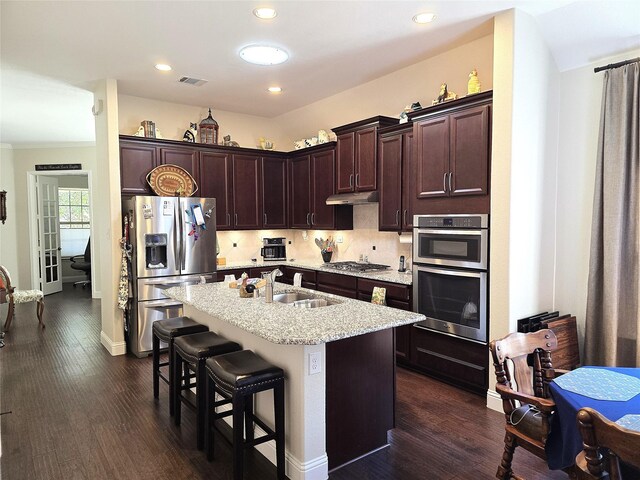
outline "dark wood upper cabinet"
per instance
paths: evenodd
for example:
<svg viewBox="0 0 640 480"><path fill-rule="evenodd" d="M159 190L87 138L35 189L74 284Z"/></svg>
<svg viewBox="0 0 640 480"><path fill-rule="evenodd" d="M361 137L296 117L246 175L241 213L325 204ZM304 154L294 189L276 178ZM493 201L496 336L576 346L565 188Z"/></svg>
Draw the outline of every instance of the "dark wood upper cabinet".
<svg viewBox="0 0 640 480"><path fill-rule="evenodd" d="M337 137L337 162L336 193L348 193L354 191L355 171L355 132L350 132Z"/></svg>
<svg viewBox="0 0 640 480"><path fill-rule="evenodd" d="M335 152L334 148L326 151L311 154L311 162L312 180L313 186L312 190L311 213L311 226L314 228L329 229L336 228L336 207L330 206L326 204L326 199L335 193L335 175L336 171Z"/></svg>
<svg viewBox="0 0 640 480"><path fill-rule="evenodd" d="M486 195L488 191L489 111L490 105L484 105L451 114L450 133L450 161L451 177L450 195Z"/></svg>
<svg viewBox="0 0 640 480"><path fill-rule="evenodd" d="M410 167L415 173L415 181L410 200L410 207L415 214L426 213L450 214L463 213L489 213L490 208L489 185L490 172L491 118L492 91L489 91L455 100L410 113L408 117L414 121L414 146L416 150L413 155Z"/></svg>
<svg viewBox="0 0 640 480"><path fill-rule="evenodd" d="M159 164L162 165L170 164L179 166L188 172L196 181L196 182L200 190L199 173L199 151L194 147L181 147L169 148L161 147L158 149L159 153ZM203 196L199 190L193 196Z"/></svg>
<svg viewBox="0 0 640 480"><path fill-rule="evenodd" d="M153 193L146 179L148 173L157 166L156 147L153 145L148 145L131 142L121 142L120 147L120 163L121 193L124 195L152 195Z"/></svg>
<svg viewBox="0 0 640 480"><path fill-rule="evenodd" d="M352 206L347 205L335 206L326 206L326 199L335 192L336 158L334 144L316 146L296 155L290 160L289 181L289 213L289 224L290 228L315 229L332 229L349 230L353 228L353 213Z"/></svg>
<svg viewBox="0 0 640 480"><path fill-rule="evenodd" d="M233 200L234 210L233 221L234 229L258 229L262 228L263 222L262 215L260 158L261 157L252 155L233 154Z"/></svg>
<svg viewBox="0 0 640 480"><path fill-rule="evenodd" d="M398 124L398 119L389 117L377 116L353 123L333 128L337 136L337 162L336 193L346 193L360 191L369 191L376 190L377 184L377 133L379 128Z"/></svg>
<svg viewBox="0 0 640 480"><path fill-rule="evenodd" d="M287 228L287 162L286 158L266 157L261 159L262 186L263 224L264 228Z"/></svg>
<svg viewBox="0 0 640 480"><path fill-rule="evenodd" d="M379 157L378 176L379 206L379 230L388 231L403 231L412 229L412 213L410 207L410 185L415 175L411 172L409 163L413 148L413 137L411 124L402 124L404 125L381 129L379 133L379 142L378 153Z"/></svg>
<svg viewBox="0 0 640 480"><path fill-rule="evenodd" d="M232 157L229 153L203 152L200 152L200 164L199 168L200 176L200 197L216 198L216 228L219 230L228 230L233 228L232 215L234 214L232 189L233 183L233 170Z"/></svg>
<svg viewBox="0 0 640 480"><path fill-rule="evenodd" d="M289 226L292 228L311 228L311 162L310 155L298 155L290 160L289 165L289 198L291 199L289 207Z"/></svg>
<svg viewBox="0 0 640 480"><path fill-rule="evenodd" d="M356 132L356 147L357 153L356 157L355 180L355 191L371 191L376 190L377 182L377 127L370 127Z"/></svg>

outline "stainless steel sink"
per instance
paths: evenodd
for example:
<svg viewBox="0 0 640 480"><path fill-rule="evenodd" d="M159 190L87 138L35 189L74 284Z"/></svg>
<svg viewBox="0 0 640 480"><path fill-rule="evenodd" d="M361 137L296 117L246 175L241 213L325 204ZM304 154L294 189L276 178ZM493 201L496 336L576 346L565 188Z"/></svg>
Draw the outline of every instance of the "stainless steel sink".
<svg viewBox="0 0 640 480"><path fill-rule="evenodd" d="M286 293L274 294L273 298L274 302L277 302L291 305L298 308L315 308L337 304L342 302L335 301L305 293L299 292L288 292Z"/></svg>

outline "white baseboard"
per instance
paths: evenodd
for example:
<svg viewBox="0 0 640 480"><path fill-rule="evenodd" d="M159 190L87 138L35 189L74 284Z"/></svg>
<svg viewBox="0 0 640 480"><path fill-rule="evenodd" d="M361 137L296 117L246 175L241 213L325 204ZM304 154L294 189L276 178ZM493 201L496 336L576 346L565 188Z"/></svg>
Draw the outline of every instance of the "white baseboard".
<svg viewBox="0 0 640 480"><path fill-rule="evenodd" d="M288 479L293 480L328 480L328 457L326 452L322 455L306 462L301 462L296 458L290 455L289 452L285 452L285 472ZM255 446L255 447L262 455L275 465L276 463L276 456L275 441L269 441ZM255 437L257 438L267 433L264 430L255 424ZM232 410L230 405L225 405L218 408L218 411ZM227 417L222 420L231 426L232 422L231 418Z"/></svg>
<svg viewBox="0 0 640 480"><path fill-rule="evenodd" d="M95 299L101 299L101 291L97 290L92 292L92 298Z"/></svg>
<svg viewBox="0 0 640 480"><path fill-rule="evenodd" d="M488 390L486 396L487 402L486 404L487 408L497 411L504 414L502 399L496 391L492 390Z"/></svg>
<svg viewBox="0 0 640 480"><path fill-rule="evenodd" d="M126 354L126 342L122 341L123 342L113 342L107 335L104 331L101 331L100 339L101 337L101 343L112 356L122 355Z"/></svg>

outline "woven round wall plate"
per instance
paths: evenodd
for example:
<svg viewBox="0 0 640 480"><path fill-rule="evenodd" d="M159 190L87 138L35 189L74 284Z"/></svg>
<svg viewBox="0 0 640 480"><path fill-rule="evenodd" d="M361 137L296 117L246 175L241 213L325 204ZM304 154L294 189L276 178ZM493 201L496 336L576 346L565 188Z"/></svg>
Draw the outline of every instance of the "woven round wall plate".
<svg viewBox="0 0 640 480"><path fill-rule="evenodd" d="M196 182L190 174L180 166L169 164L165 164L154 168L147 174L147 181L153 191L159 196L192 196L198 189Z"/></svg>

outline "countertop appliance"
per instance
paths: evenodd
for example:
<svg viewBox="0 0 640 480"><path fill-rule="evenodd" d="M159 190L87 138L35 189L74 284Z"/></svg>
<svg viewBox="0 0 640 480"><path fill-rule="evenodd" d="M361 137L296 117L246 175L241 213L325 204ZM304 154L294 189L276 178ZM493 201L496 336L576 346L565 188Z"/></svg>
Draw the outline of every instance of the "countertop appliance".
<svg viewBox="0 0 640 480"><path fill-rule="evenodd" d="M342 262L326 263L322 266L329 268L341 271L356 272L366 272L381 271L386 270L391 267L387 265L376 264L364 262L346 261Z"/></svg>
<svg viewBox="0 0 640 480"><path fill-rule="evenodd" d="M286 260L286 238L282 237L276 238L263 238L263 246L261 249L260 255L262 256L264 261L282 261Z"/></svg>
<svg viewBox="0 0 640 480"><path fill-rule="evenodd" d="M417 323L417 327L429 329L486 344L488 331L488 278L489 218L485 213L475 215L415 215L414 220L413 247L413 267L414 311L421 313L427 317L425 321Z"/></svg>
<svg viewBox="0 0 640 480"><path fill-rule="evenodd" d="M152 349L152 325L154 321L183 315L182 304L166 297L162 291L172 287L215 281L216 267L216 243L215 198L133 196L124 203L124 213L127 217L131 252L130 300L128 312L128 343L130 351L140 358L150 354Z"/></svg>

